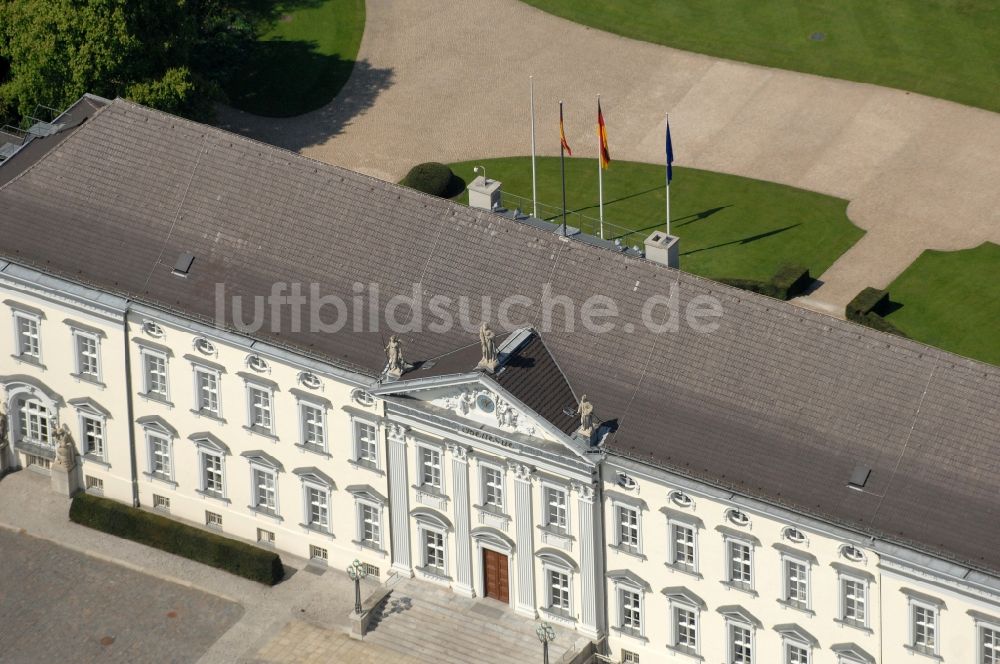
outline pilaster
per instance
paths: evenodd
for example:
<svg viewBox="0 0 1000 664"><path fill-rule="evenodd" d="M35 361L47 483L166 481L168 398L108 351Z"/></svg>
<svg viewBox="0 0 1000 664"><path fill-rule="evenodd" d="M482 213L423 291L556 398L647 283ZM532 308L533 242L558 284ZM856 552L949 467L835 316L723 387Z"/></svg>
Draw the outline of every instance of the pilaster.
<svg viewBox="0 0 1000 664"><path fill-rule="evenodd" d="M387 429L388 437L388 460L387 469L388 475L391 530L392 569L409 576L413 576L410 545L409 508L409 491L407 477L406 428L396 424L389 424Z"/></svg>
<svg viewBox="0 0 1000 664"><path fill-rule="evenodd" d="M595 527L595 512L598 507L595 503L595 493L593 485L574 482L573 489L577 497L576 511L579 516L579 547L581 586L579 632L591 638L598 638L603 632L604 585L599 555L603 553L600 548L600 534Z"/></svg>
<svg viewBox="0 0 1000 664"><path fill-rule="evenodd" d="M534 548L532 482L533 469L523 464L511 462L508 467L514 473L515 501L514 521L516 530L516 547L517 596L515 608L518 613L532 617L536 617L534 573Z"/></svg>
<svg viewBox="0 0 1000 664"><path fill-rule="evenodd" d="M470 597L475 596L472 567L472 547L470 517L470 509L471 501L469 492L468 447L456 444L449 444L449 450L452 458L453 500L455 523L455 581L452 588L456 593Z"/></svg>

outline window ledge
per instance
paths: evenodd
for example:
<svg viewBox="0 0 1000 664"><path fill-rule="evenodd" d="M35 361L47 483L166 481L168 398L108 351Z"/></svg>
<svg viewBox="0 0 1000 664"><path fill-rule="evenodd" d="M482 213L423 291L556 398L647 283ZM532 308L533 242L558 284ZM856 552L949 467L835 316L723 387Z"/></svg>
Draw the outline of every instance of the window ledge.
<svg viewBox="0 0 1000 664"><path fill-rule="evenodd" d="M165 397L156 393L144 392L140 392L139 395L144 400L162 404L170 408L174 408L174 404Z"/></svg>
<svg viewBox="0 0 1000 664"><path fill-rule="evenodd" d="M480 512L502 519L506 521L510 521L511 517L500 509L492 506L482 505L473 505L474 509Z"/></svg>
<svg viewBox="0 0 1000 664"><path fill-rule="evenodd" d="M300 443L295 443L294 446L300 450L321 456L327 459L331 459L332 455L325 450L316 446L308 445Z"/></svg>
<svg viewBox="0 0 1000 664"><path fill-rule="evenodd" d="M39 359L29 355L20 355L12 354L11 357L19 363L27 364L41 369L42 370L47 370L47 368Z"/></svg>
<svg viewBox="0 0 1000 664"><path fill-rule="evenodd" d="M541 525L535 526L541 531L549 535L571 541L575 541L575 538L567 532L565 532L559 529L546 524L547 525Z"/></svg>
<svg viewBox="0 0 1000 664"><path fill-rule="evenodd" d="M171 479L155 473L143 472L142 474L148 479L167 485L174 489L178 488L178 483Z"/></svg>
<svg viewBox="0 0 1000 664"><path fill-rule="evenodd" d="M622 636L634 639L644 643L648 643L649 639L641 634L630 628L625 628L612 625L611 630Z"/></svg>
<svg viewBox="0 0 1000 664"><path fill-rule="evenodd" d="M226 419L213 412L209 410L201 409L191 409L190 412L195 415L199 417L204 417L208 419L212 420L221 424L225 424L227 423Z"/></svg>
<svg viewBox="0 0 1000 664"><path fill-rule="evenodd" d="M227 504L231 504L231 500L224 496L211 492L199 489L195 492L203 497L218 501Z"/></svg>
<svg viewBox="0 0 1000 664"><path fill-rule="evenodd" d="M702 574L696 570L690 569L684 566L670 563L665 563L665 567L670 570L684 574L701 580L704 578ZM678 652L685 652L682 650L678 650Z"/></svg>
<svg viewBox="0 0 1000 664"><path fill-rule="evenodd" d="M352 544L354 544L362 548L372 551L376 552L384 556L388 553L378 545L369 542L358 540L352 540Z"/></svg>
<svg viewBox="0 0 1000 664"><path fill-rule="evenodd" d="M540 607L540 612L544 613L548 619L554 622L562 624L568 627L572 627L576 625L577 619L560 609L554 609L550 607Z"/></svg>
<svg viewBox="0 0 1000 664"><path fill-rule="evenodd" d="M778 599L777 602L785 608L801 612L814 617L817 614L811 609L783 599Z"/></svg>
<svg viewBox="0 0 1000 664"><path fill-rule="evenodd" d="M419 566L415 568L423 576L435 580L449 582L453 581L452 577L449 576L443 572L435 568L424 566Z"/></svg>
<svg viewBox="0 0 1000 664"><path fill-rule="evenodd" d="M96 456L89 454L85 454L80 458L85 461L102 467L107 470L111 470L111 464L101 457Z"/></svg>
<svg viewBox="0 0 1000 664"><path fill-rule="evenodd" d="M836 618L834 622L846 627L859 630L864 632L870 635L875 633L872 629L861 623L854 622L847 620Z"/></svg>
<svg viewBox="0 0 1000 664"><path fill-rule="evenodd" d="M258 435L270 439L275 442L279 441L278 436L271 432L272 431L256 425L252 426L243 425L243 429L252 434Z"/></svg>
<svg viewBox="0 0 1000 664"><path fill-rule="evenodd" d="M356 459L348 459L348 463L353 467L366 470L377 474L384 477L385 472L370 462Z"/></svg>
<svg viewBox="0 0 1000 664"><path fill-rule="evenodd" d="M328 528L324 528L311 524L299 523L298 525L305 530L311 533L316 534L331 539L336 539L333 533Z"/></svg>
<svg viewBox="0 0 1000 664"><path fill-rule="evenodd" d="M88 383L104 389L106 388L106 384L96 377L87 374L75 373L70 373L71 377L80 382Z"/></svg>
<svg viewBox="0 0 1000 664"><path fill-rule="evenodd" d="M279 523L285 520L277 513L267 509L263 509L252 505L248 505L247 508L256 515L264 517Z"/></svg>
<svg viewBox="0 0 1000 664"><path fill-rule="evenodd" d="M427 496L438 499L449 500L448 496L443 493L440 488L426 485L411 485L412 489Z"/></svg>
<svg viewBox="0 0 1000 664"><path fill-rule="evenodd" d="M697 661L704 661L705 658L699 654L686 649L681 647L673 646L668 644L666 647L671 652L690 658Z"/></svg>
<svg viewBox="0 0 1000 664"><path fill-rule="evenodd" d="M930 658L939 661L943 661L943 657L935 653L927 651L917 647L908 644L904 644L904 648L912 654L915 654Z"/></svg>
<svg viewBox="0 0 1000 664"><path fill-rule="evenodd" d="M46 445L29 440L20 439L13 443L13 448L22 452L45 458L54 461L56 457L56 449L52 446Z"/></svg>
<svg viewBox="0 0 1000 664"><path fill-rule="evenodd" d="M640 552L631 548L620 545L609 545L609 548L619 552L639 559L644 561L648 559L647 556Z"/></svg>
<svg viewBox="0 0 1000 664"><path fill-rule="evenodd" d="M752 588L727 581L720 581L720 584L729 589L748 594L753 597L758 597L759 593Z"/></svg>

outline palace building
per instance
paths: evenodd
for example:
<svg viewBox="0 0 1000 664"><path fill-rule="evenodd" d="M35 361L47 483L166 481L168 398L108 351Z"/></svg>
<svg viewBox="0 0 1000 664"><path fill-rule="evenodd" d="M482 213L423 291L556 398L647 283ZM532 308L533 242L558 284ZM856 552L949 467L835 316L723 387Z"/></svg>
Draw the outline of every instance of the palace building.
<svg viewBox="0 0 1000 664"><path fill-rule="evenodd" d="M68 485L340 569L357 557L378 577L413 576L571 629L600 643L614 663L706 662L730 664L863 664L934 661L956 664L1000 664L1000 369L680 272L638 252L556 234L537 224L435 198L131 103L87 96L0 162L0 309L0 382L7 421L0 450L0 472L58 473L60 438L76 447ZM617 309L595 325L574 321L584 300ZM676 324L650 324L651 298Z"/></svg>

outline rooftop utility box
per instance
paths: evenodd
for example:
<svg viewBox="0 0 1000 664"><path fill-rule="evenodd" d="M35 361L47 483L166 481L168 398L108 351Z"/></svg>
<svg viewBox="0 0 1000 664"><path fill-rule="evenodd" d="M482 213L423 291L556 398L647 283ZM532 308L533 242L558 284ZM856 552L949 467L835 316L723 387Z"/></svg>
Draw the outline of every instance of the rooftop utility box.
<svg viewBox="0 0 1000 664"><path fill-rule="evenodd" d="M468 186L470 207L488 210L492 210L500 206L501 202L501 182L494 179L488 180L481 176L477 176Z"/></svg>
<svg viewBox="0 0 1000 664"><path fill-rule="evenodd" d="M669 235L661 231L654 231L645 241L645 256L649 260L666 265L673 268L679 268L679 237Z"/></svg>

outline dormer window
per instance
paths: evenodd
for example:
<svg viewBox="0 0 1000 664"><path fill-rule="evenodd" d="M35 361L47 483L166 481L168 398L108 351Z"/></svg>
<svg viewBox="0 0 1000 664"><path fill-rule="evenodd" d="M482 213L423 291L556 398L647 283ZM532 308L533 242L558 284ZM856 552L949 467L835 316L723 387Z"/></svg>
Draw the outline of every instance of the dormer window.
<svg viewBox="0 0 1000 664"><path fill-rule="evenodd" d="M265 373L270 371L269 363L258 355L251 355L246 358L247 366L258 373Z"/></svg>
<svg viewBox="0 0 1000 664"><path fill-rule="evenodd" d="M731 509L727 511L726 515L729 521L738 526L745 527L750 524L750 518L743 512L736 509Z"/></svg>
<svg viewBox="0 0 1000 664"><path fill-rule="evenodd" d="M672 491L669 496L671 501L677 505L685 508L693 506L693 501L690 496L680 491Z"/></svg>

